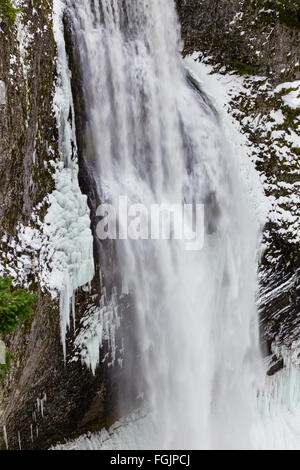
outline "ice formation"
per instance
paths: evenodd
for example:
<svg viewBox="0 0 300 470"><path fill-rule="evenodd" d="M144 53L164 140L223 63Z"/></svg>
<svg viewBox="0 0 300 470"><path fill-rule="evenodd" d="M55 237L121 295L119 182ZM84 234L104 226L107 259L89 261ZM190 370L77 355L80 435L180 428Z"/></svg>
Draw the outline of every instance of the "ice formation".
<svg viewBox="0 0 300 470"><path fill-rule="evenodd" d="M56 189L50 196L50 206L45 219L46 225L45 232L51 241L53 252L51 263L51 286L57 289L60 293L61 333L64 353L66 357L66 334L67 328L70 324L70 309L71 303L74 314L74 304L73 297L77 288L90 282L94 275L93 246L93 239L90 227L90 219L86 196L82 194L79 186L78 175L76 134L74 118L74 110L68 62L65 45L62 20L63 4L57 0L54 3L53 23L54 33L58 51L57 65L58 75L54 104L54 110L56 114L59 132L59 147L63 165L58 171L56 177Z"/></svg>

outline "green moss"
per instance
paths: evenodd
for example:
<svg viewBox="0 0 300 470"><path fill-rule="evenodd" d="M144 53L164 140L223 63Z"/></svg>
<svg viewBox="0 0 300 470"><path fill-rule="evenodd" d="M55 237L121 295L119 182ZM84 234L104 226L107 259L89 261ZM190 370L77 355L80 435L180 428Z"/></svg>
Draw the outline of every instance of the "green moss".
<svg viewBox="0 0 300 470"><path fill-rule="evenodd" d="M300 157L300 148L298 147L292 147L291 150L294 154Z"/></svg>
<svg viewBox="0 0 300 470"><path fill-rule="evenodd" d="M230 66L240 74L243 75L253 75L257 73L259 68L259 65L249 64L248 63L235 60L232 60Z"/></svg>
<svg viewBox="0 0 300 470"><path fill-rule="evenodd" d="M0 0L0 15L7 21L11 24L13 24L15 22L16 16L19 11L21 11L21 9L15 8L12 5L11 0Z"/></svg>
<svg viewBox="0 0 300 470"><path fill-rule="evenodd" d="M23 289L11 290L12 278L0 278L0 334L7 334L12 331L25 319L32 313L32 307L35 299L35 295L30 293Z"/></svg>
<svg viewBox="0 0 300 470"><path fill-rule="evenodd" d="M258 6L266 9L267 10L272 10L277 14L279 19L281 23L285 24L291 27L300 27L300 0L257 0Z"/></svg>

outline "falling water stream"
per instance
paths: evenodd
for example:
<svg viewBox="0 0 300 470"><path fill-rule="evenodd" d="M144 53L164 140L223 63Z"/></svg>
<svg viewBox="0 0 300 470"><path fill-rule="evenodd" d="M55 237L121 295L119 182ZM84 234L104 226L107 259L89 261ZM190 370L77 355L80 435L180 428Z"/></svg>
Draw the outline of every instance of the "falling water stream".
<svg viewBox="0 0 300 470"><path fill-rule="evenodd" d="M260 229L239 174L236 156L224 135L216 113L205 98L188 78L181 59L180 31L173 0L63 0L72 29L80 63L82 90L86 111L89 158L92 162L100 200L118 206L119 197L127 196L128 204L140 204L147 208L154 204L203 204L205 208L204 244L201 250L188 250L184 240L120 240L115 242L119 263L119 274L125 290L132 295L135 314L135 332L139 340L140 374L139 385L155 428L155 447L168 449L185 448L252 448L251 428L256 418L256 390L261 377L257 316L255 301L257 285L257 248ZM191 231L192 217L187 219ZM104 276L108 267L103 266Z"/></svg>

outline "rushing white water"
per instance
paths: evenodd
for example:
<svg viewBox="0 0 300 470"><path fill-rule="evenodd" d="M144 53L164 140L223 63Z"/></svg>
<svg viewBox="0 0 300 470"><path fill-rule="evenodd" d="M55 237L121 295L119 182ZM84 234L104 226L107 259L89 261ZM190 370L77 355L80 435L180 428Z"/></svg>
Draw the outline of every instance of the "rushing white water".
<svg viewBox="0 0 300 470"><path fill-rule="evenodd" d="M119 196L127 196L129 203L140 203L147 207L153 204L204 203L206 208L206 230L203 250L187 252L184 242L177 240L152 241L146 240L116 242L120 274L133 295L141 361L140 393L145 395L155 432L156 445L162 448L238 449L252 447L251 428L256 418L256 389L261 378L257 318L255 303L257 258L257 245L260 227L251 208L243 187L231 146L227 141L215 115L201 95L187 80L180 56L180 34L173 0L90 0L64 0L79 56L84 100L86 104L89 142L101 199L117 205Z"/></svg>
<svg viewBox="0 0 300 470"><path fill-rule="evenodd" d="M299 368L294 366L288 360L286 368L273 377L267 377L263 388L259 393L257 399L257 407L258 411L256 419L251 431L253 448L257 450L300 450L300 373ZM77 439L56 448L66 450L139 450L154 449L159 443L156 439L156 428L150 416L144 416L139 413L134 413L114 424L109 430L103 429L97 433L81 436Z"/></svg>

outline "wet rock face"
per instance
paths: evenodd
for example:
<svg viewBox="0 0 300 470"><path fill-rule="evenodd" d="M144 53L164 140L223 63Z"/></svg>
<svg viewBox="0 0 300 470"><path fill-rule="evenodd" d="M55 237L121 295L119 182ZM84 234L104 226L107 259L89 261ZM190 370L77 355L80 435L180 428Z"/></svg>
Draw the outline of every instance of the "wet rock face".
<svg viewBox="0 0 300 470"><path fill-rule="evenodd" d="M47 193L54 187L51 168L46 163L57 158L57 134L55 120L52 110L52 97L55 73L55 48L50 17L51 12L44 4L36 9L37 14L33 15L33 2L26 2L22 15L14 25L2 19L1 24L0 45L1 51L0 66L0 237L6 236L6 240L13 240L16 233L18 223L27 223L31 216L33 207L42 202ZM52 322L55 330L55 310L37 286L30 286L37 294L37 303L34 319L27 322L13 334L5 338L5 342L14 354L12 369L8 376L0 385L0 419L1 427L7 425L8 438L11 442L11 448L18 448L18 431L22 436L23 442L30 441L30 428L34 403L40 395L35 380L43 376L43 353L49 360L51 340L41 334L50 320L49 310L52 315ZM8 244L2 241L1 246L0 259L3 275L11 274L6 270L8 252ZM0 439L0 448L5 447L1 432Z"/></svg>
<svg viewBox="0 0 300 470"><path fill-rule="evenodd" d="M21 220L26 223L30 217L33 209L53 187L53 181L51 175L52 169L44 163L51 160L50 146L53 152L52 160L57 149L57 141L55 121L52 109L52 95L55 73L55 50L49 8L45 6L37 7L37 14L32 14L33 7L32 2L27 2L23 9L22 17L19 17L15 25L2 21L0 25L1 30L0 39L1 56L0 62L0 208L1 226L13 234L17 223Z"/></svg>
<svg viewBox="0 0 300 470"><path fill-rule="evenodd" d="M2 275L11 275L11 247L15 244L19 223L36 227L31 217L34 208L41 223L47 210L47 197L55 188L54 173L55 163L59 162L57 125L53 107L53 100L56 76L56 47L53 35L52 14L52 2L43 1L39 3L25 0L23 4L23 13L17 17L16 25L1 23L0 46L0 208L0 268ZM115 414L115 378L108 378L108 369L106 365L99 367L95 376L79 362L72 362L74 333L73 328L68 334L67 356L65 365L60 337L59 299L54 299L42 288L34 275L29 273L26 277L26 287L36 293L37 297L33 315L18 328L14 333L1 338L13 354L12 367L0 384L0 449L6 449L5 437L2 430L5 425L9 449L44 449L69 437L77 436L89 430L98 429L113 422ZM88 303L89 294L79 290L75 300L76 312L76 327L79 331L81 319ZM17 247L15 269L18 274L17 259L23 255L22 250ZM18 275L14 279L15 285L23 286L23 279L18 279Z"/></svg>
<svg viewBox="0 0 300 470"><path fill-rule="evenodd" d="M274 8L274 0L176 0L179 18L181 23L185 54L200 50L207 56L212 55L212 63L224 65L239 70L243 73L266 75L276 82L300 79L300 6L295 2L295 10L287 8L285 12Z"/></svg>
<svg viewBox="0 0 300 470"><path fill-rule="evenodd" d="M6 345L14 352L13 367L7 378L0 386L0 426L6 426L9 449L19 449L21 441L21 449L47 449L54 444L63 442L69 438L76 437L89 431L95 431L112 424L116 415L116 398L115 383L105 363L98 368L94 376L85 365L71 360L74 352L72 347L73 331L69 333L66 363L64 361L60 339L59 314L57 305L48 297L43 294L39 294L34 316L31 320L22 325L13 335L5 338ZM79 323L86 304L85 294L81 293L77 295L76 305L77 319L76 328L79 328ZM5 449L6 445L2 433L0 433L0 449Z"/></svg>

